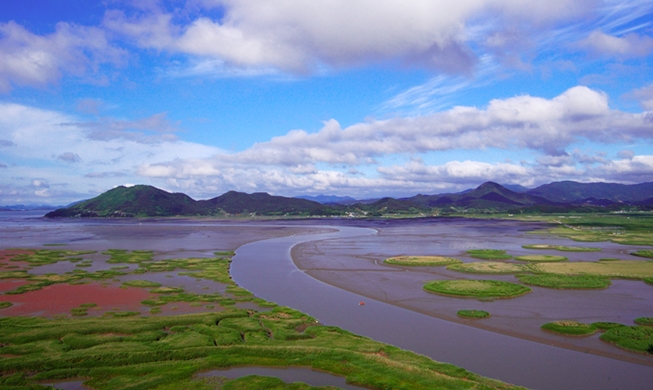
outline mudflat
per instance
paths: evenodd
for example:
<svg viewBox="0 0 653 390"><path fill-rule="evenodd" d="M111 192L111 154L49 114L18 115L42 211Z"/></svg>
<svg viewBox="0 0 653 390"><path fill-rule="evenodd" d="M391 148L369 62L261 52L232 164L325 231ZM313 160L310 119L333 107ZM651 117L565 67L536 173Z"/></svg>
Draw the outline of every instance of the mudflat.
<svg viewBox="0 0 653 390"><path fill-rule="evenodd" d="M602 258L638 260L629 252L647 247L623 245L607 242L580 243L556 236L532 234L546 225L513 221L455 219L425 219L419 220L360 221L356 225L362 227L372 227L378 231L377 235L309 242L293 247L292 254L295 264L311 276L331 285L368 297L445 320L542 343L645 365L653 366L653 355L639 354L622 350L599 339L599 333L583 338L561 336L545 332L540 328L544 323L562 320L574 320L588 323L605 321L634 326L634 318L653 312L652 287L640 280L613 279L610 287L600 290L581 290L555 289L532 286L532 293L510 299L483 300L440 296L423 291L424 282L435 280L482 279L520 283L514 274L474 274L452 271L443 266L420 267L388 265L382 261L390 257L409 256L444 256L457 258L466 263L490 261L475 259L467 254L466 250L487 248L503 250L514 256L543 255L557 255L556 250L526 249L522 245L566 245L599 247L602 251L588 252L565 252L568 262L597 262ZM465 319L457 315L458 310L485 310L492 316L481 320ZM507 268L524 262L512 260L504 263Z"/></svg>

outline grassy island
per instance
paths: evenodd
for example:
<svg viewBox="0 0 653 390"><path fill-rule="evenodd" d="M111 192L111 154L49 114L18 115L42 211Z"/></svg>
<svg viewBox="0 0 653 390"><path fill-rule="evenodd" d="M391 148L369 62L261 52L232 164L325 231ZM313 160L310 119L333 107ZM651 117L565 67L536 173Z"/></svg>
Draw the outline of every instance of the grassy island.
<svg viewBox="0 0 653 390"><path fill-rule="evenodd" d="M592 252L601 251L601 248L587 247L571 246L567 246L544 244L531 244L527 245L523 245L522 248L526 249L543 250L554 250L570 252Z"/></svg>
<svg viewBox="0 0 653 390"><path fill-rule="evenodd" d="M559 289L600 289L609 287L611 283L610 279L593 276L581 275L538 274L536 275L523 275L515 275L520 281L525 284L543 287Z"/></svg>
<svg viewBox="0 0 653 390"><path fill-rule="evenodd" d="M505 250L485 249L475 249L466 251L471 257L482 259L493 260L507 260L512 258L512 255L507 254Z"/></svg>
<svg viewBox="0 0 653 390"><path fill-rule="evenodd" d="M447 269L460 272L484 274L510 274L529 271L526 265L504 262L499 262L487 261L485 262L479 262L455 264L447 266Z"/></svg>
<svg viewBox="0 0 653 390"><path fill-rule="evenodd" d="M449 257L437 256L398 256L396 257L392 257L384 260L384 263L389 264L395 265L410 266L444 266L454 264L462 263L461 260Z"/></svg>
<svg viewBox="0 0 653 390"><path fill-rule="evenodd" d="M588 336L597 332L598 328L590 324L586 324L577 321L564 320L560 321L556 321L544 324L541 328L546 331L569 336Z"/></svg>
<svg viewBox="0 0 653 390"><path fill-rule="evenodd" d="M513 283L493 280L471 280L462 279L458 280L445 280L431 281L424 285L424 290L428 292L449 296L459 297L482 298L513 298L531 292L531 289L525 286Z"/></svg>
<svg viewBox="0 0 653 390"><path fill-rule="evenodd" d="M1 296L4 317L0 317L0 342L3 346L0 362L0 389L42 388L38 384L63 380L83 380L85 386L96 389L188 389L206 390L215 388L213 380L194 377L200 371L240 366L303 367L342 376L349 382L366 388L389 389L472 389L513 389L512 385L480 376L455 366L434 361L429 358L360 336L336 327L321 325L312 317L293 309L262 300L234 283L229 274L230 259L226 257L154 260L151 252L113 250L104 252L111 263L137 264L136 270L87 272L78 270L35 280L29 272L1 271L5 279L28 283L14 290L14 295ZM21 308L10 302L17 294L24 298L39 296L55 307L57 292L74 291L92 291L95 295L79 293L70 297L79 301L72 306L61 306L58 314L45 318L6 313ZM221 293L191 294L177 288L147 281L147 273L171 271L222 284ZM259 388L263 387L308 389L313 388L299 383L287 385L275 378L251 376L237 379L216 379L222 389ZM139 310L117 307L118 303L103 303L108 293L113 297L122 294L134 301L127 306ZM164 310L173 310L182 303L197 312L183 315L158 315ZM120 277L129 274L146 275L141 279L123 283L143 288L121 288ZM44 264L68 259L67 255L38 253ZM39 289L20 289L34 283ZM238 308L246 302L248 308Z"/></svg>
<svg viewBox="0 0 653 390"><path fill-rule="evenodd" d="M653 353L653 327L647 326L621 326L608 330L600 336L600 339L624 349L639 353L644 353L649 354Z"/></svg>
<svg viewBox="0 0 653 390"><path fill-rule="evenodd" d="M486 311L480 310L459 310L457 313L458 316L464 318L478 319L487 318L490 316L490 313Z"/></svg>

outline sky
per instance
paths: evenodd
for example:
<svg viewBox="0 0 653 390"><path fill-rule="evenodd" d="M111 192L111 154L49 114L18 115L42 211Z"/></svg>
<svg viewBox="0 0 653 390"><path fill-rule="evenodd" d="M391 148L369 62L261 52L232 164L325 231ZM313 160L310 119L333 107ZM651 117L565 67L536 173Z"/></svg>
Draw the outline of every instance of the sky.
<svg viewBox="0 0 653 390"><path fill-rule="evenodd" d="M171 192L183 192L196 199L210 199L231 190L287 196L324 194L364 198L457 192L490 181L530 188L556 181L639 183L653 181L653 4L648 0L410 0L169 0L0 0L0 205L27 204L63 205L92 197L120 185L149 184Z"/></svg>

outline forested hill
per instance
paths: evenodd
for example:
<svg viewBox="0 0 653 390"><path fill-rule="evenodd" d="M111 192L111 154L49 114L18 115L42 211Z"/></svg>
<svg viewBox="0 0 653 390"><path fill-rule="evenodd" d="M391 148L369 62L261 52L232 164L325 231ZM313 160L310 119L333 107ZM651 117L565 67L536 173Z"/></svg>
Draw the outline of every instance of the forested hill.
<svg viewBox="0 0 653 390"><path fill-rule="evenodd" d="M653 208L653 183L644 183L630 186L621 184L561 182L547 184L531 190L517 192L493 182L486 182L475 189L453 194L421 195L401 199L385 198L374 201L362 201L352 204L320 203L312 200L271 195L266 193L256 193L250 194L232 191L211 199L197 201L182 193L170 193L149 185L121 186L110 190L94 198L76 203L69 207L56 210L45 215L49 218L64 217L161 217L178 216L197 217L264 216L355 216L359 217L391 215L438 215L465 212L548 212L618 210L625 208L637 210L649 210Z"/></svg>

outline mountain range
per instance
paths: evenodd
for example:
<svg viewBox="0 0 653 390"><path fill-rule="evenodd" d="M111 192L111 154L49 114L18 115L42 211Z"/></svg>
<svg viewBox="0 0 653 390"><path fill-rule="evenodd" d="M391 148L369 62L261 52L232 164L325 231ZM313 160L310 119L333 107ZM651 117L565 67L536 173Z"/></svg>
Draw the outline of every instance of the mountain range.
<svg viewBox="0 0 653 390"><path fill-rule="evenodd" d="M46 214L47 218L64 217L137 217L204 216L224 217L235 216L362 216L405 215L437 215L464 212L550 212L616 210L625 208L641 210L653 210L653 182L630 185L607 183L582 183L565 181L552 183L524 191L514 191L496 183L487 182L474 189L452 194L422 195L398 199L388 197L376 200L358 201L336 197L331 199L345 203L323 203L310 199L275 196L264 193L250 194L232 191L211 199L197 201L182 193L170 193L149 185L119 186L98 196ZM325 198L316 198L324 202Z"/></svg>

